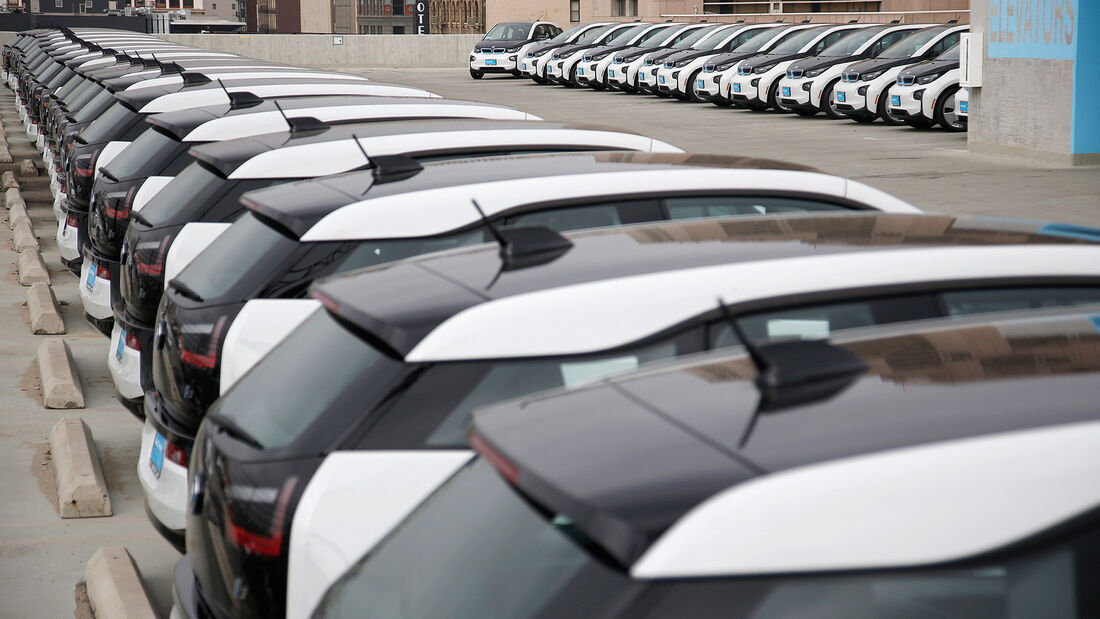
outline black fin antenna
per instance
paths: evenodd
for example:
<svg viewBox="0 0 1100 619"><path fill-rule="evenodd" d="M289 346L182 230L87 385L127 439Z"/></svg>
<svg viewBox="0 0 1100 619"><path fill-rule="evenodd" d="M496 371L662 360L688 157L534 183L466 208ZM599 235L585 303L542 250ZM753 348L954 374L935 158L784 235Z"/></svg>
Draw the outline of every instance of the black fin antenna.
<svg viewBox="0 0 1100 619"><path fill-rule="evenodd" d="M486 289L490 288L504 271L517 270L547 264L556 260L572 248L573 243L558 232L544 226L532 225L520 225L501 228L491 221L475 199L470 199L474 207L498 244L501 267Z"/></svg>
<svg viewBox="0 0 1100 619"><path fill-rule="evenodd" d="M250 107L258 105L264 100L249 91L234 92L230 92L221 79L218 79L217 82L229 99L230 109L238 109Z"/></svg>
<svg viewBox="0 0 1100 619"><path fill-rule="evenodd" d="M307 132L321 131L330 128L328 124L314 117L307 116L295 117L288 117L277 100L273 99L274 104L286 123L291 134L295 134Z"/></svg>
<svg viewBox="0 0 1100 619"><path fill-rule="evenodd" d="M354 143L363 156L365 161L366 165L370 165L372 163L372 159L367 153L356 134L352 134L352 139ZM374 184L373 182L366 187L360 195L361 196L366 194Z"/></svg>

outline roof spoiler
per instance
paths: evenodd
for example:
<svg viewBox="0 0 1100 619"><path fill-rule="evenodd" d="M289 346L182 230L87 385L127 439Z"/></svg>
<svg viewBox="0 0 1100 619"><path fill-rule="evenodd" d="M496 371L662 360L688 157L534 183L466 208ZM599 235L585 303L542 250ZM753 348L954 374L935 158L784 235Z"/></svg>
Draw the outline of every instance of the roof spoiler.
<svg viewBox="0 0 1100 619"><path fill-rule="evenodd" d="M381 184L403 180L413 177L423 170L423 166L417 161L405 155L383 155L369 158L372 168L372 174L375 184ZM356 144L361 146L356 138ZM295 121L300 119L291 119Z"/></svg>

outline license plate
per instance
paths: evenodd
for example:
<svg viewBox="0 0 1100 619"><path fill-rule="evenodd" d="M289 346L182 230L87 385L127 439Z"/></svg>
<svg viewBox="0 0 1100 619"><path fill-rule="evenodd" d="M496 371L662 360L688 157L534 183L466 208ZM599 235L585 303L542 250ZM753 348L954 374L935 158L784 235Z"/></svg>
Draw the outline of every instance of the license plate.
<svg viewBox="0 0 1100 619"><path fill-rule="evenodd" d="M496 59L486 59L485 64L486 62L486 66L495 66L496 64Z"/></svg>
<svg viewBox="0 0 1100 619"><path fill-rule="evenodd" d="M116 349L115 353L116 359L121 360L123 355L125 345L126 335L126 329L122 328L120 332L120 337Z"/></svg>
<svg viewBox="0 0 1100 619"><path fill-rule="evenodd" d="M892 95L890 101L892 106L900 106L901 104L900 100L900 96L896 95Z"/></svg>
<svg viewBox="0 0 1100 619"><path fill-rule="evenodd" d="M578 69L577 71L578 75L583 75L584 73L584 71L582 67L578 67Z"/></svg>
<svg viewBox="0 0 1100 619"><path fill-rule="evenodd" d="M737 92L737 93L741 92L741 85L737 83L733 84L733 92Z"/></svg>
<svg viewBox="0 0 1100 619"><path fill-rule="evenodd" d="M613 70L609 70L609 76L611 77L615 77L615 71Z"/></svg>
<svg viewBox="0 0 1100 619"><path fill-rule="evenodd" d="M664 84L665 82L665 75L664 77L663 75L658 77L658 80L660 84Z"/></svg>
<svg viewBox="0 0 1100 619"><path fill-rule="evenodd" d="M960 102L960 104L959 108L961 112L968 112L968 102L964 101L965 102Z"/></svg>
<svg viewBox="0 0 1100 619"><path fill-rule="evenodd" d="M526 63L522 63L521 65L521 69L524 70L528 69L527 68Z"/></svg>
<svg viewBox="0 0 1100 619"><path fill-rule="evenodd" d="M788 96L788 98L791 94L791 91L789 87L782 87L782 95L784 96Z"/></svg>
<svg viewBox="0 0 1100 619"><path fill-rule="evenodd" d="M838 92L837 95L837 101L840 102L846 102L846 93L842 92Z"/></svg>
<svg viewBox="0 0 1100 619"><path fill-rule="evenodd" d="M705 81L703 80L698 80L698 88L705 88Z"/></svg>
<svg viewBox="0 0 1100 619"><path fill-rule="evenodd" d="M87 278L85 283L87 290L93 290L94 288L96 277L96 268L94 264L90 264Z"/></svg>
<svg viewBox="0 0 1100 619"><path fill-rule="evenodd" d="M157 432L154 441L149 461L150 468L156 478L159 479L163 464L166 441L164 436Z"/></svg>

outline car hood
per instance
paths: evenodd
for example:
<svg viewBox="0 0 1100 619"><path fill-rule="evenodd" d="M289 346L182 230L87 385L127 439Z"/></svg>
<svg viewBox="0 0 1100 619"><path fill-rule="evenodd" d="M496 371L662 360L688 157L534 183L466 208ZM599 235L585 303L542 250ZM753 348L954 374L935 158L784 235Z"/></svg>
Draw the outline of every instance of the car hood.
<svg viewBox="0 0 1100 619"><path fill-rule="evenodd" d="M494 49L505 49L522 45L531 41L529 40L493 40L495 41L480 40L474 47L474 51L490 51Z"/></svg>
<svg viewBox="0 0 1100 619"><path fill-rule="evenodd" d="M838 64L855 61L860 57L850 56L819 56L801 59L795 62L788 67L789 72L799 70L805 72L827 68Z"/></svg>
<svg viewBox="0 0 1100 619"><path fill-rule="evenodd" d="M900 66L905 66L919 62L919 58L909 57L907 58L896 59L878 58L865 60L852 65L846 69L846 73L864 73L888 69Z"/></svg>
<svg viewBox="0 0 1100 619"><path fill-rule="evenodd" d="M909 66L902 70L898 77L909 76L916 78L932 74L940 73L951 69L958 68L959 64L957 60L928 60Z"/></svg>

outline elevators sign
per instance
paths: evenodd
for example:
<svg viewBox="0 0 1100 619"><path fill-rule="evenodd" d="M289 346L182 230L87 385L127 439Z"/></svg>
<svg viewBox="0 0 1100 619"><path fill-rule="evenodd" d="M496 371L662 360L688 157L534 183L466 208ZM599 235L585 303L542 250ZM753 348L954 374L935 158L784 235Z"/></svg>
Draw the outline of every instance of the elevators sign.
<svg viewBox="0 0 1100 619"><path fill-rule="evenodd" d="M430 19L429 6L428 0L417 0L414 4L414 25L416 34L429 34Z"/></svg>

